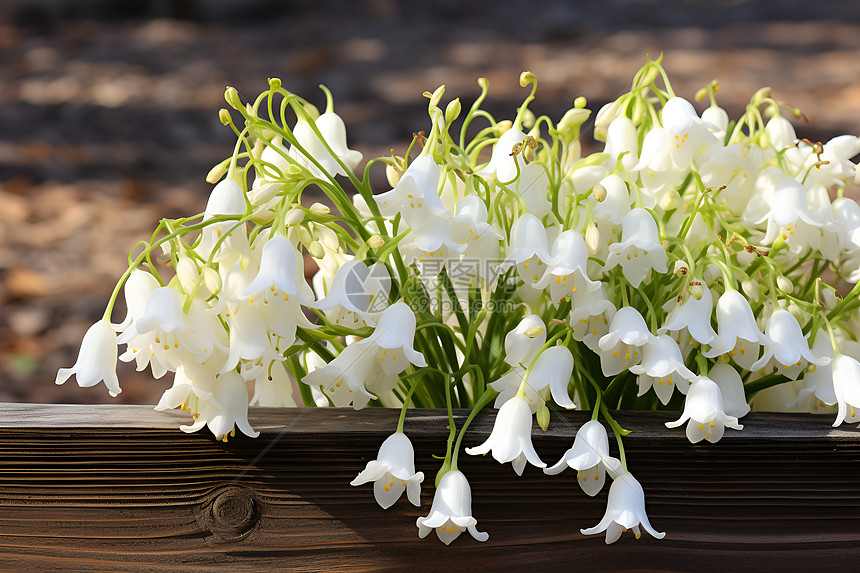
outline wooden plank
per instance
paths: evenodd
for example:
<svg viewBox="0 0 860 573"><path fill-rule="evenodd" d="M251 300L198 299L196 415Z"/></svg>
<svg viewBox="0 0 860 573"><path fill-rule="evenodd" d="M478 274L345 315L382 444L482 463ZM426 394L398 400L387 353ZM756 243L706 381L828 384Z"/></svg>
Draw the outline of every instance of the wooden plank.
<svg viewBox="0 0 860 573"><path fill-rule="evenodd" d="M529 466L522 478L490 458L461 457L460 466L471 482L478 529L491 533L488 543L477 543L466 534L446 548L434 537L418 540L415 518L427 514L432 498L432 483L447 436L444 411L411 411L405 424L416 450L416 466L426 474L420 509L402 500L386 511L375 505L370 484L355 489L348 485L395 427L398 412L387 410L295 409L251 409L250 420L263 434L254 440L239 435L225 444L204 433L184 434L176 428L189 419L185 413L156 413L149 407L0 404L0 569L194 571L211 568L254 572L266 567L301 570L482 569L536 565L594 570L757 570L852 567L860 555L860 431L850 426L831 429L829 418L764 414L748 415L743 432L729 431L717 445L689 445L682 429L668 431L662 423L674 417L667 412L619 412L616 419L633 432L626 440L628 464L645 489L649 515L655 527L668 533L664 540L624 538L608 547L601 537L583 537L578 529L596 524L604 513L607 491L591 499L580 491L572 471L550 477ZM553 464L571 444L576 428L589 418L584 412L554 413L549 432L534 431L534 443L545 462ZM466 446L481 443L492 427L493 414L481 413L464 441ZM467 412L457 412L455 422L461 425Z"/></svg>

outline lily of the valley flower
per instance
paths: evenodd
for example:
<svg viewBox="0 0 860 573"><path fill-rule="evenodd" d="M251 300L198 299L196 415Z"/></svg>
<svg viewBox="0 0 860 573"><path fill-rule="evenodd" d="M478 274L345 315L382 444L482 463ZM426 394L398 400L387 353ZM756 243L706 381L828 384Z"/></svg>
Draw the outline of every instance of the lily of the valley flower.
<svg viewBox="0 0 860 573"><path fill-rule="evenodd" d="M370 481L374 481L374 496L378 504L384 509L389 508L400 498L403 492L407 491L407 497L413 505L420 506L420 489L425 475L421 472L416 472L414 465L414 451L411 442L403 432L397 432L388 437L381 445L376 459L369 462L366 467L349 485L356 486L364 484Z"/></svg>
<svg viewBox="0 0 860 573"><path fill-rule="evenodd" d="M746 415L750 410L750 406L746 401L743 383L740 374L730 364L722 362L717 362L708 373L708 377L716 383L719 388L723 401L725 413L729 416L740 418Z"/></svg>
<svg viewBox="0 0 860 573"><path fill-rule="evenodd" d="M391 279L384 265L376 263L368 267L364 262L353 260L344 263L337 271L327 295L315 304L315 308L334 311L328 314L336 324L354 328L368 325L372 326L376 324L375 319L387 304Z"/></svg>
<svg viewBox="0 0 860 573"><path fill-rule="evenodd" d="M298 121L293 131L297 141L303 148L305 153L301 153L296 146L290 149L290 156L299 163L305 166L318 177L324 176L310 159L311 157L319 163L325 173L331 176L339 175L346 176L347 172L343 168L338 161L342 163L351 171L361 162L362 156L360 152L348 149L346 139L346 129L343 121L334 111L327 111L318 117L314 122L323 139L318 136L308 122L303 118ZM331 149L331 153L327 150L325 144Z"/></svg>
<svg viewBox="0 0 860 573"><path fill-rule="evenodd" d="M664 423L667 428L675 428L687 422L686 435L691 443L696 443L704 439L715 444L723 435L726 426L740 431L744 427L738 423L737 417L726 414L720 389L714 381L705 376L701 376L692 383L688 391L682 416L677 421Z"/></svg>
<svg viewBox="0 0 860 573"><path fill-rule="evenodd" d="M760 331L748 301L741 293L735 290L727 290L716 303L716 314L719 335L713 340L711 349L702 353L708 358L713 358L727 353L740 366L745 369L750 370L753 364L758 358L760 345L772 344L771 340Z"/></svg>
<svg viewBox="0 0 860 573"><path fill-rule="evenodd" d="M643 347L656 341L656 337L650 333L644 320L638 310L632 307L623 307L617 311L611 321L608 333L599 340L598 344L601 366L604 376L613 376L620 373L630 366L639 362L642 358L641 354Z"/></svg>
<svg viewBox="0 0 860 573"><path fill-rule="evenodd" d="M688 332L693 339L701 344L710 344L716 336L710 324L710 318L713 311L713 300L710 290L704 282L696 281L702 290L702 295L698 300L692 295L686 296L672 308L668 315L665 323L657 332L661 334L669 332L675 334L676 340L683 339L684 333Z"/></svg>
<svg viewBox="0 0 860 573"><path fill-rule="evenodd" d="M852 357L845 354L841 354L832 361L833 377L833 387L838 407L837 416L832 427L837 427L844 421L851 423L860 421L860 363Z"/></svg>
<svg viewBox="0 0 860 573"><path fill-rule="evenodd" d="M546 327L543 321L538 315L533 314L522 319L515 328L505 336L505 362L512 366L520 365L527 367L538 351L546 341Z"/></svg>
<svg viewBox="0 0 860 573"><path fill-rule="evenodd" d="M248 409L248 399L245 381L238 373L232 371L221 375L216 378L213 385L213 398L209 401L201 401L198 405L198 416L193 424L179 427L182 431L190 433L197 431L207 425L216 438L227 442L228 434L233 435L236 427L247 436L256 437L260 434L252 428L247 419Z"/></svg>
<svg viewBox="0 0 860 573"><path fill-rule="evenodd" d="M573 336L575 340L584 342L588 348L597 353L599 348L598 343L601 337L608 333L610 322L616 313L616 306L608 299L603 283L598 283L598 288L592 291L588 290L582 293L576 293L572 298L572 307L569 322L573 330Z"/></svg>
<svg viewBox="0 0 860 573"><path fill-rule="evenodd" d="M652 269L658 273L665 273L667 269L667 254L660 242L656 223L649 212L641 208L634 208L624 218L622 224L622 240L609 246L610 252L606 262L605 270L609 270L620 264L625 277L633 287L638 287L650 273Z"/></svg>
<svg viewBox="0 0 860 573"><path fill-rule="evenodd" d="M750 370L754 371L775 366L779 373L795 380L808 363L817 365L825 365L829 363L829 359L825 357L816 357L811 351L800 326L792 314L785 309L775 309L769 318L764 333L772 340L773 344L766 344L761 358L752 365Z"/></svg>
<svg viewBox="0 0 860 573"><path fill-rule="evenodd" d="M658 539L662 539L666 533L656 531L651 525L645 510L645 503L644 492L640 484L629 472L625 472L613 480L609 493L606 511L601 521L594 527L580 530L583 535L591 535L606 532L605 544L611 544L619 539L623 531L632 529L637 539L641 536L640 524L650 535Z"/></svg>
<svg viewBox="0 0 860 573"><path fill-rule="evenodd" d="M569 397L568 388L574 364L573 356L568 348L564 346L554 346L541 353L531 370L527 370L524 366L518 366L494 382L489 383L490 387L499 392L495 402L495 407L499 407L517 395L523 380L528 375L525 388L526 399L532 412L536 411L551 395L556 404L565 408L576 408L575 404Z"/></svg>
<svg viewBox="0 0 860 573"><path fill-rule="evenodd" d="M121 391L116 371L118 349L116 335L108 319L102 319L91 326L84 335L76 362L71 368L62 368L58 371L55 382L59 385L63 384L74 374L80 387L87 387L94 386L103 380L111 396L117 396Z"/></svg>
<svg viewBox="0 0 860 573"><path fill-rule="evenodd" d="M620 461L610 455L606 430L601 423L595 420L591 420L583 425L577 432L572 447L565 452L560 461L551 467L544 468L544 473L551 475L558 474L568 467L577 470L577 479L580 486L586 494L593 497L601 490L605 482L607 469L613 477L619 474L621 466Z"/></svg>
<svg viewBox="0 0 860 573"><path fill-rule="evenodd" d="M294 246L287 238L280 234L276 234L263 244L259 270L254 278L243 293L243 297L253 297L265 291L270 291L277 297L281 297L288 302L290 297L294 297L296 301L306 305L313 305L313 291L305 280L303 259Z"/></svg>
<svg viewBox="0 0 860 573"><path fill-rule="evenodd" d="M425 517L419 517L416 522L420 538L426 537L431 531L435 530L438 538L447 545L456 539L464 531L468 531L476 541L486 541L489 537L487 533L478 531L476 527L478 521L472 516L471 499L471 488L465 476L458 470L449 470L442 477L437 487L429 514Z"/></svg>
<svg viewBox="0 0 860 573"><path fill-rule="evenodd" d="M588 257L588 249L583 238L579 232L574 230L568 230L560 234L553 243L551 255L551 262L541 278L534 286L539 289L544 289L549 286L552 302L558 305L564 297L571 296L581 290L594 291L600 288L600 283L592 280L588 277L586 268Z"/></svg>
<svg viewBox="0 0 860 573"><path fill-rule="evenodd" d="M525 397L515 396L503 404L497 413L492 432L484 443L476 447L466 448L466 452L470 455L482 455L492 451L492 457L501 463L513 462L512 466L518 475L522 474L527 461L536 467L543 468L547 465L541 461L531 442L532 416L529 405Z"/></svg>
<svg viewBox="0 0 860 573"><path fill-rule="evenodd" d="M154 276L147 272L136 268L129 276L124 286L124 294L127 310L127 314L124 320L120 323L112 326L117 332L121 332L130 327L133 322L144 314L147 301L152 292L160 286Z"/></svg>
<svg viewBox="0 0 860 573"><path fill-rule="evenodd" d="M505 260L501 266L502 270L509 268L512 264L516 265L518 275L530 286L538 282L546 270L546 264L552 260L548 247L546 229L536 216L529 214L524 214L515 222L511 231L510 249Z"/></svg>
<svg viewBox="0 0 860 573"><path fill-rule="evenodd" d="M674 339L664 334L659 334L654 342L645 346L641 363L630 367L630 372L638 375L639 396L643 396L652 386L661 403L667 404L676 388L682 393L686 394L690 384L696 377L685 365L680 349Z"/></svg>

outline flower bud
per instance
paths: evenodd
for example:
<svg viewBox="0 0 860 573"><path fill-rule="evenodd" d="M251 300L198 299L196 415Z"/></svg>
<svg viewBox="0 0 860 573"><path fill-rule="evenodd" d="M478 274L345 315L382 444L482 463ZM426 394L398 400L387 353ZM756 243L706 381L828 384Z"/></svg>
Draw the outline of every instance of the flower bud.
<svg viewBox="0 0 860 573"><path fill-rule="evenodd" d="M592 188L592 194L594 198L597 202L602 202L606 199L607 195L607 191L605 187L599 183Z"/></svg>
<svg viewBox="0 0 860 573"><path fill-rule="evenodd" d="M680 195L676 189L672 189L664 193L659 202L660 206L664 211L668 211L672 210L677 209L680 204L681 200Z"/></svg>
<svg viewBox="0 0 860 573"><path fill-rule="evenodd" d="M322 203L317 202L313 204L309 207L310 212L319 215L326 215L330 213L330 208Z"/></svg>
<svg viewBox="0 0 860 573"><path fill-rule="evenodd" d="M224 97L226 102L231 105L231 107L238 110L244 107L237 91L234 87L228 86L225 91Z"/></svg>
<svg viewBox="0 0 860 573"><path fill-rule="evenodd" d="M429 106L432 107L437 107L441 99L444 94L446 86L442 85L432 93L426 91L422 94L426 97L430 99Z"/></svg>
<svg viewBox="0 0 860 573"><path fill-rule="evenodd" d="M309 231L304 227L296 227L296 232L298 236L299 240L302 244L307 245L314 240Z"/></svg>
<svg viewBox="0 0 860 573"><path fill-rule="evenodd" d="M776 280L777 285L779 289L787 294L791 294L794 289L794 285L789 279L782 275L779 275Z"/></svg>
<svg viewBox="0 0 860 573"><path fill-rule="evenodd" d="M302 222L305 216L305 213L302 209L294 208L289 210L285 216L285 225L296 225Z"/></svg>
<svg viewBox="0 0 860 573"><path fill-rule="evenodd" d="M708 283L713 283L722 274L719 267L714 264L709 264L704 268L703 275L703 279Z"/></svg>
<svg viewBox="0 0 860 573"><path fill-rule="evenodd" d="M759 297L760 289L759 284L750 280L744 280L741 285L744 292L750 299L754 301L758 301Z"/></svg>
<svg viewBox="0 0 860 573"><path fill-rule="evenodd" d="M682 260L679 260L675 262L674 270L674 274L678 276L685 276L689 271L689 267L686 262Z"/></svg>
<svg viewBox="0 0 860 573"><path fill-rule="evenodd" d="M222 281L220 275L212 268L207 266L202 269L204 284L209 291L214 294L218 294L221 290L222 286Z"/></svg>
<svg viewBox="0 0 860 573"><path fill-rule="evenodd" d="M317 259L322 259L325 255L325 250L321 244L317 241L313 241L307 245L307 249L311 256Z"/></svg>
<svg viewBox="0 0 860 573"><path fill-rule="evenodd" d="M583 96L578 96L574 101L574 108L580 109L584 108L587 104L587 99Z"/></svg>
<svg viewBox="0 0 860 573"><path fill-rule="evenodd" d="M270 89L275 90L279 89L281 87L282 83L281 79L277 78L268 78L268 83L270 87Z"/></svg>
<svg viewBox="0 0 860 573"><path fill-rule="evenodd" d="M228 126L231 122L231 118L228 110L224 108L219 110L219 119L224 126Z"/></svg>
<svg viewBox="0 0 860 573"><path fill-rule="evenodd" d="M385 240L379 235L375 234L368 239L367 242L370 247L375 249L381 247L385 244Z"/></svg>
<svg viewBox="0 0 860 573"><path fill-rule="evenodd" d="M771 94L771 87L763 87L754 93L751 99L751 103L754 105L758 104L760 101L766 98L769 98Z"/></svg>
<svg viewBox="0 0 860 573"><path fill-rule="evenodd" d="M461 112L462 108L459 98L458 98L451 101L447 106L445 112L445 121L448 125L458 118Z"/></svg>
<svg viewBox="0 0 860 573"><path fill-rule="evenodd" d="M176 275L185 293L190 294L193 290L199 276L199 273L196 265L189 257L180 257L176 265Z"/></svg>
<svg viewBox="0 0 860 573"><path fill-rule="evenodd" d="M588 247L588 252L593 254L600 250L600 233L593 221L589 221L588 225L585 229L585 243Z"/></svg>
<svg viewBox="0 0 860 573"><path fill-rule="evenodd" d="M708 89L706 88L701 88L696 92L694 97L695 101L701 101L705 99L707 97L708 93Z"/></svg>
<svg viewBox="0 0 860 573"><path fill-rule="evenodd" d="M496 126L499 132L499 135L501 135L508 131L513 126L513 122L509 120L504 120L497 123Z"/></svg>
<svg viewBox="0 0 860 573"><path fill-rule="evenodd" d="M386 166L386 174L387 180L389 184L392 188L396 187L400 180L403 174L403 170L399 166L397 163L393 163ZM399 157L395 157L395 161L401 161L404 159Z"/></svg>
<svg viewBox="0 0 860 573"><path fill-rule="evenodd" d="M546 431L548 427L550 420L550 412L548 408L544 402L537 410L536 415L537 421L542 430Z"/></svg>
<svg viewBox="0 0 860 573"><path fill-rule="evenodd" d="M206 180L208 183L213 184L218 183L221 179L226 173L231 159L227 159L214 166L207 175Z"/></svg>

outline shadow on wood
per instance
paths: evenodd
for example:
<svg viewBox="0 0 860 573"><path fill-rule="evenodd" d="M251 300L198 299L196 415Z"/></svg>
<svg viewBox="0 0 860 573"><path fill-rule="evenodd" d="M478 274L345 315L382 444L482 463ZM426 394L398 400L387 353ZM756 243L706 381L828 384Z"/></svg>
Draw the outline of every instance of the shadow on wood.
<svg viewBox="0 0 860 573"><path fill-rule="evenodd" d="M603 515L608 487L593 499L580 492L573 471L550 477L529 466L522 478L490 458L461 457L460 467L471 483L478 530L490 532L489 542L479 543L464 534L447 548L433 536L419 540L415 518L428 514L438 462L431 455L444 453L447 415L435 410L409 412L405 428L416 449L416 467L425 472L421 509L402 499L387 511L376 506L370 484L355 488L348 485L395 427L398 412L389 410L293 409L251 409L251 423L263 433L257 440L238 436L225 444L204 433L188 435L176 429L188 417L135 406L58 406L7 404L0 407L0 566L4 569L195 571L210 567L249 572L268 568L309 570L502 569L539 564L549 569L612 570L759 570L850 567L860 556L860 432L852 428L830 429L829 420L807 416L753 414L744 419L744 432L728 432L718 445L690 445L681 431L663 428L666 412L619 412L616 419L634 432L625 439L629 467L644 487L651 524L668 535L662 541L625 534L619 542L607 547L601 537L584 537L578 530L596 524ZM582 412L555 413L548 432L535 431L534 444L545 462L553 464L572 443L576 428L589 418ZM465 446L480 444L492 428L492 413L479 415L465 440ZM457 412L458 427L466 412Z"/></svg>

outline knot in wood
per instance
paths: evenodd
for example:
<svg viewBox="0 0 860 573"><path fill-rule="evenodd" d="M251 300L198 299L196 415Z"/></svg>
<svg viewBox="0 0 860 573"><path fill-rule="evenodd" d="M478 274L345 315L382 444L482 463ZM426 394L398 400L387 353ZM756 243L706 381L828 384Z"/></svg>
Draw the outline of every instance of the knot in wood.
<svg viewBox="0 0 860 573"><path fill-rule="evenodd" d="M217 493L210 506L210 529L216 533L237 535L245 532L252 528L258 519L258 513L254 498L246 488L232 486L224 489Z"/></svg>

